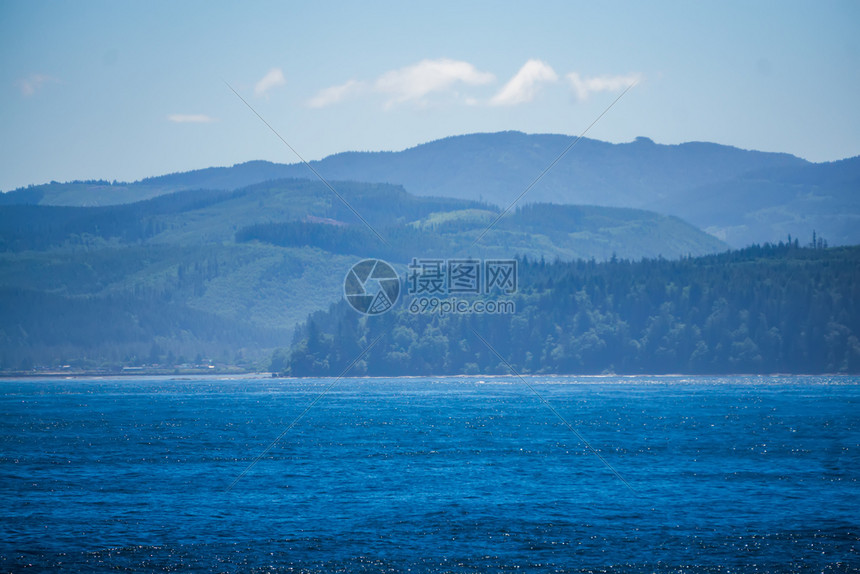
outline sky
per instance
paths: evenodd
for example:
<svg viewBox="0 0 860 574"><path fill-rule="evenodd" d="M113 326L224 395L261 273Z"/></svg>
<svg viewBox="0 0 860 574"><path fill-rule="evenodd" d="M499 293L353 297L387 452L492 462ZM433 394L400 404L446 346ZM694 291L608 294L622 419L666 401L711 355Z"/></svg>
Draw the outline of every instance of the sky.
<svg viewBox="0 0 860 574"><path fill-rule="evenodd" d="M399 150L451 135L511 130L579 135L598 119L586 136L620 144L644 135L663 145L706 140L747 149L790 153L817 163L860 155L860 1L579 2L196 2L51 2L0 0L0 191L44 182L95 179L133 181L149 176L260 159L289 164L299 160L255 115L254 110L307 161L343 151Z"/></svg>

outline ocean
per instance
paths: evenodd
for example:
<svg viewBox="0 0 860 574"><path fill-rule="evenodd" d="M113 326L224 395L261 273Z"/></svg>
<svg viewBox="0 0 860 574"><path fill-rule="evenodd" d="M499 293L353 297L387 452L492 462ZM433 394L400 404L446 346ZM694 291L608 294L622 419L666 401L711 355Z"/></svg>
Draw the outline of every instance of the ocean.
<svg viewBox="0 0 860 574"><path fill-rule="evenodd" d="M860 377L815 376L653 377L534 377L341 379L322 396L333 380L195 377L0 380L0 571L350 572L860 572Z"/></svg>

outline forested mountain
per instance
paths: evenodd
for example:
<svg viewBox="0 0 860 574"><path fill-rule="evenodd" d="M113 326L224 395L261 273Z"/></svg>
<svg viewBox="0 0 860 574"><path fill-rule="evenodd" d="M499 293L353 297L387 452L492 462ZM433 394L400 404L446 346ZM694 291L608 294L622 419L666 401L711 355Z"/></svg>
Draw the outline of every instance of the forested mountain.
<svg viewBox="0 0 860 574"><path fill-rule="evenodd" d="M375 221L374 231L381 235L385 243L365 226L315 222L306 220L252 225L237 230L236 241L256 241L287 247L314 246L335 253L377 257L404 264L415 256L453 257L458 256L507 257L515 255L569 260L579 258L609 259L614 256L637 258L659 255L671 258L720 251L725 247L717 239L678 219L640 210L586 206L563 206L547 204L530 204L514 211L498 221L485 236L479 237L497 218L498 212L487 207L435 212L404 225Z"/></svg>
<svg viewBox="0 0 860 574"><path fill-rule="evenodd" d="M350 372L355 375L510 374L509 364L518 373L790 373L860 372L860 247L827 249L817 239L814 247L801 248L797 242L752 247L719 255L675 260L545 262L519 260L519 290L512 298L517 311L507 314L422 313L408 296L396 308L380 316L360 316L344 301L311 316L298 332L291 349L274 354L272 368L290 375L338 375L373 341L380 339Z"/></svg>
<svg viewBox="0 0 860 574"><path fill-rule="evenodd" d="M757 152L704 142L662 145L643 137L629 143L613 144L584 138L522 199L529 202L622 207L646 209L688 220L736 247L784 239L789 235L808 237L814 229L825 232L832 244L860 244L860 157L817 165L787 154ZM343 152L312 163L326 179L397 184L416 195L460 198L506 207L576 139L565 135L527 135L515 131L450 137L397 152ZM315 178L306 165L255 161L229 167L213 168L149 178L136 183L80 182L37 186L0 195L1 203L36 203L46 205L104 205L130 202L169 192L192 189L233 190L280 178Z"/></svg>
<svg viewBox="0 0 860 574"><path fill-rule="evenodd" d="M734 246L744 246L762 240L764 229L774 238L783 238L789 235L807 237L815 230L825 232L832 245L858 244L860 238L860 156L840 161L798 166L754 170L727 180L669 194L646 207L655 211L675 213Z"/></svg>
<svg viewBox="0 0 860 574"><path fill-rule="evenodd" d="M409 327L381 358L368 358L367 372L495 372L499 365L460 336L470 321L494 321L492 331L508 341L527 341L524 353L497 340L504 357L529 372L640 372L745 370L853 371L857 332L854 284L844 279L858 267L855 249L803 249L794 239L781 247L755 248L715 258L696 259L732 245L812 236L814 228L832 244L860 243L860 158L815 165L790 155L747 151L714 144L659 145L644 137L623 145L583 139L508 214L499 215L574 139L568 136L503 133L451 137L399 152L337 154L314 164L336 191L310 176L307 166L258 162L156 177L130 184L99 181L48 184L0 194L0 371L75 363L82 368L180 364L198 357L248 367L265 363L274 348L290 346L296 324L342 298L344 274L361 257L381 257L402 271L413 257L520 258L527 289L516 295L520 311L513 317L424 319L419 316L401 317ZM337 365L352 347L345 340L330 348L339 328L325 318L318 337L306 337L309 352L279 359L299 374ZM366 339L370 323L343 319ZM438 335L442 327L460 339Z"/></svg>
<svg viewBox="0 0 860 574"><path fill-rule="evenodd" d="M342 297L344 275L357 258L382 254L401 266L412 257L432 254L512 257L516 254L554 259L675 256L720 252L725 245L682 220L639 210L567 206L531 205L505 216L477 245L474 240L500 212L493 205L454 198L416 197L394 185L333 182L350 209L322 183L305 180L277 180L234 190L190 190L159 196L136 203L93 207L21 204L0 206L0 369L13 370L69 364L83 368L183 364L199 356L230 364L253 365L269 356L273 348L289 344L296 323ZM364 225L352 208L383 237L384 242Z"/></svg>
<svg viewBox="0 0 860 574"><path fill-rule="evenodd" d="M660 145L643 136L630 143L616 144L584 138L547 173L527 197L527 201L630 207L642 207L665 194L725 180L755 169L802 166L808 163L791 155L750 151L715 144L695 142L674 146ZM402 184L413 193L421 195L440 195L483 200L507 206L577 138L565 135L500 132L449 137L399 152L349 152L332 155L314 165L326 177L364 181L385 181Z"/></svg>

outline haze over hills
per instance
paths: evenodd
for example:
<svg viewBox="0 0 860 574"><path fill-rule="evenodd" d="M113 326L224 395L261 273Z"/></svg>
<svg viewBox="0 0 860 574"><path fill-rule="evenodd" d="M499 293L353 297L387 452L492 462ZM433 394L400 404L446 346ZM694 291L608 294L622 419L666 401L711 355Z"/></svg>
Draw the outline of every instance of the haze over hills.
<svg viewBox="0 0 860 574"><path fill-rule="evenodd" d="M86 368L188 363L197 356L227 364L249 365L267 358L273 348L288 345L295 327L312 312L324 309L342 297L344 273L360 258L380 255L401 268L414 257L511 257L518 255L538 259L678 257L723 251L726 244L678 218L632 209L533 204L506 215L477 245L472 243L500 211L492 205L463 199L411 196L400 185L334 182L341 195L387 240L383 244L323 183L304 179L270 181L235 190L187 190L131 203L92 207L20 204L0 205L0 371L71 364Z"/></svg>
<svg viewBox="0 0 860 574"><path fill-rule="evenodd" d="M784 240L789 234L806 238L816 230L833 244L860 244L860 157L817 165L788 154L751 151L710 143L697 142L663 146L643 137L629 143L613 144L585 138L579 141L521 201L640 208L687 219L733 246ZM576 139L562 135L502 132L449 137L397 152L342 152L311 164L327 180L401 184L409 193L482 201L506 207ZM192 189L231 190L278 178L315 178L305 165L255 161L228 167L211 168L155 177L129 184L85 183L47 184L0 195L0 202L52 205L104 205L130 202L174 191Z"/></svg>
<svg viewBox="0 0 860 574"><path fill-rule="evenodd" d="M379 341L352 371L370 376L537 373L605 374L614 373L860 373L860 247L814 248L784 243L753 247L703 257L668 260L545 263L532 260L520 262L521 289L498 298L515 303L516 313L414 313L418 298L373 320L362 320L345 301L308 317L291 346L274 354L271 368L293 376L336 376L360 351L357 341Z"/></svg>
<svg viewBox="0 0 860 574"><path fill-rule="evenodd" d="M670 194L648 206L655 211L676 213L734 246L748 245L755 242L762 242L765 229L772 237L784 238L789 235L807 237L815 230L825 235L832 244L857 244L860 240L860 156L839 161L778 168L764 168L743 173L730 179Z"/></svg>
<svg viewBox="0 0 860 574"><path fill-rule="evenodd" d="M274 348L287 346L298 323L342 298L344 272L359 257L381 257L402 268L414 257L527 257L533 261L676 259L721 252L731 245L784 240L790 234L806 243L815 229L832 244L859 243L860 158L816 165L787 154L761 153L701 142L666 147L644 138L623 145L583 139L484 237L481 232L575 139L567 136L502 133L451 137L399 152L349 152L328 157L313 165L350 204L349 208L304 165L254 162L155 177L132 183L78 182L34 186L0 195L0 370L62 364L73 356L83 365L175 364L199 355L233 365L263 360Z"/></svg>

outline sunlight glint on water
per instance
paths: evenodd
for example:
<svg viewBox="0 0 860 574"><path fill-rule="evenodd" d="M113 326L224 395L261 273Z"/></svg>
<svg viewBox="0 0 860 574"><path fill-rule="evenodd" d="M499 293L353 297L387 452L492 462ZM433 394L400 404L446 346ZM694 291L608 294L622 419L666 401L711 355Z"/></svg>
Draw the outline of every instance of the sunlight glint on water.
<svg viewBox="0 0 860 574"><path fill-rule="evenodd" d="M225 489L328 383L325 379L52 380L0 382L0 508L0 568L51 567L152 570L227 570L280 569L370 571L594 570L693 571L850 570L859 567L860 379L853 377L533 377L528 380L636 490L632 493L520 382L512 378L466 378L350 379L339 382L230 492Z"/></svg>

